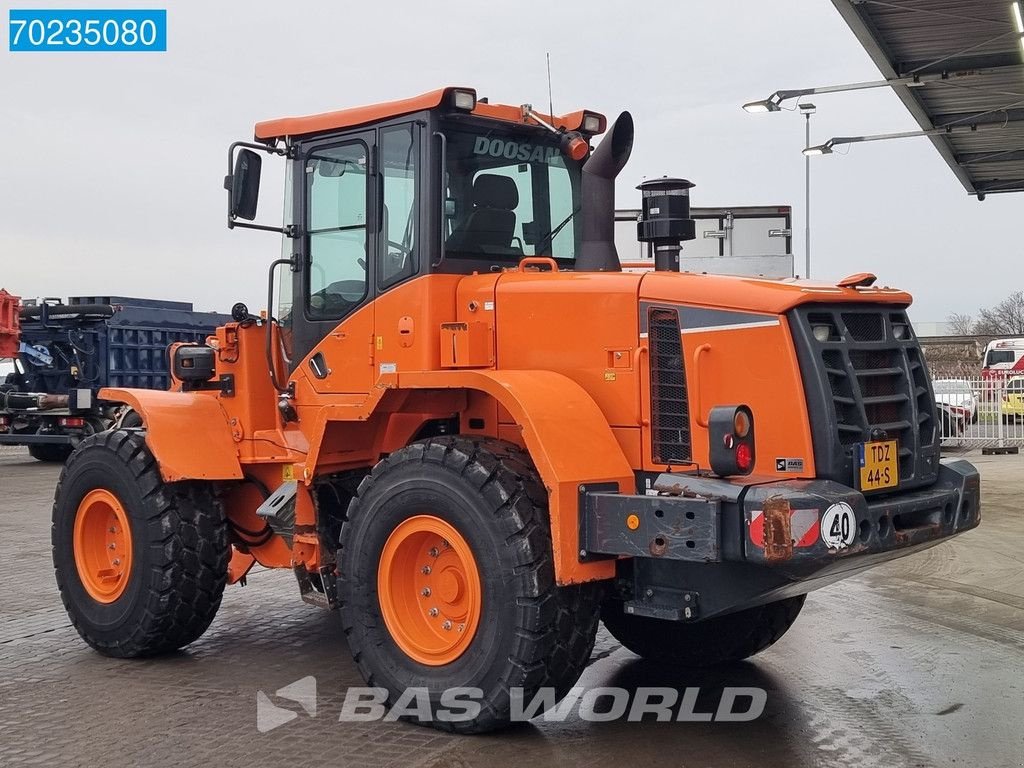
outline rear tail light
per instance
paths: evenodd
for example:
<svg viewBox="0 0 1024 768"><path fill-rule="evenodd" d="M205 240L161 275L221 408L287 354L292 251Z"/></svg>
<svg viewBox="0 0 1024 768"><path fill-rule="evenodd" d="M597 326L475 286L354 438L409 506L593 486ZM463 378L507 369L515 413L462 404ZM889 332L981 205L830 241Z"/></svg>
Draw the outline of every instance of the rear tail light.
<svg viewBox="0 0 1024 768"><path fill-rule="evenodd" d="M85 419L81 417L68 416L59 418L58 421L59 425L63 427L80 428L85 425Z"/></svg>
<svg viewBox="0 0 1024 768"><path fill-rule="evenodd" d="M745 474L750 472L753 467L753 449L749 444L744 442L737 445L735 452L735 459L738 469Z"/></svg>
<svg viewBox="0 0 1024 768"><path fill-rule="evenodd" d="M0 416L0 430L6 430L9 426L9 418L6 416Z"/></svg>
<svg viewBox="0 0 1024 768"><path fill-rule="evenodd" d="M746 475L752 472L756 461L755 448L754 423L751 410L745 404L736 406L717 406L711 409L708 420L710 451L710 462L712 471L719 476Z"/></svg>

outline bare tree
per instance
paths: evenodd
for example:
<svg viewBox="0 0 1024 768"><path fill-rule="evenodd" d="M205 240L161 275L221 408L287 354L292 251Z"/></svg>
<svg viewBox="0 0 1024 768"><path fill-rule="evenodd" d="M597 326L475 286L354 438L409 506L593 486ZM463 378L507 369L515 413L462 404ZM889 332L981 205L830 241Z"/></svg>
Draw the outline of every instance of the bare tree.
<svg viewBox="0 0 1024 768"><path fill-rule="evenodd" d="M975 332L996 335L1024 335L1024 291L1017 291L990 309L980 310Z"/></svg>
<svg viewBox="0 0 1024 768"><path fill-rule="evenodd" d="M954 335L1013 336L1024 335L1024 291L1017 291L991 308L979 310L977 321L968 314L954 313L948 316L947 320Z"/></svg>
<svg viewBox="0 0 1024 768"><path fill-rule="evenodd" d="M952 313L947 318L947 322L950 327L951 335L964 336L974 335L975 321L971 315L964 313Z"/></svg>

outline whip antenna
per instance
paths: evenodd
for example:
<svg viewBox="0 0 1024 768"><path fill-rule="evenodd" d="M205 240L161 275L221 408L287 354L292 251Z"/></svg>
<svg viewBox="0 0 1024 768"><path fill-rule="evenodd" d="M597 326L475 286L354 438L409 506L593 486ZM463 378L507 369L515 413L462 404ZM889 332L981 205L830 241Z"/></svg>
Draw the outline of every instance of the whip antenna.
<svg viewBox="0 0 1024 768"><path fill-rule="evenodd" d="M547 75L549 95L549 116L554 117L551 83L550 53L546 52L547 71Z"/></svg>

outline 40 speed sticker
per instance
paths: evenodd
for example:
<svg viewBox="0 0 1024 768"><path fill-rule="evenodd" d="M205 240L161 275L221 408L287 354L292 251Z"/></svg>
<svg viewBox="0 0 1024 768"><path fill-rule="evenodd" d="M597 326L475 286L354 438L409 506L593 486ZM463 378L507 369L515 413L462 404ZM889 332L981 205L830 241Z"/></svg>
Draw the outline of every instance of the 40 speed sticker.
<svg viewBox="0 0 1024 768"><path fill-rule="evenodd" d="M857 528L856 516L851 506L845 502L839 502L830 506L823 514L820 527L822 540L830 549L844 549L853 544L856 536Z"/></svg>

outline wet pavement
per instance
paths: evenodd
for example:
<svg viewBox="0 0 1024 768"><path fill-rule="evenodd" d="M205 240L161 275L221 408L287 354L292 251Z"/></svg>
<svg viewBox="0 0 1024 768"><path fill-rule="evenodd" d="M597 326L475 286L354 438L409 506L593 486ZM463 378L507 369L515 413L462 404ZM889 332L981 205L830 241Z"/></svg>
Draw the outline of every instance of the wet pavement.
<svg viewBox="0 0 1024 768"><path fill-rule="evenodd" d="M122 661L105 658L85 647L69 624L54 586L49 547L50 503L58 469L32 461L25 452L0 449L0 766L41 765L257 766L268 765L411 766L417 768L628 765L657 766L1024 766L1024 515L1019 500L1024 484L1024 456L971 456L983 473L983 519L981 527L943 545L813 593L795 626L778 644L747 663L714 672L674 671L641 661L603 632L581 686L702 688L701 705L716 701L723 686L761 687L768 692L764 714L752 723L584 722L574 713L564 722L533 721L492 736L456 737L401 723L338 723L345 688L363 685L345 647L337 616L301 603L290 574L264 571L252 574L246 587L228 587L221 611L207 635L184 651L162 659ZM265 734L256 729L258 691L287 707L273 692L308 675L317 679L316 717L293 705L297 717Z"/></svg>

